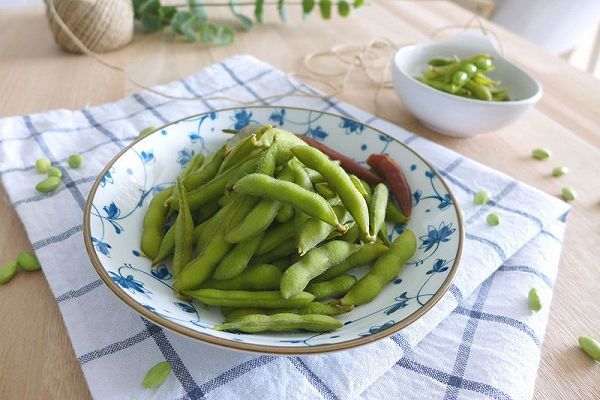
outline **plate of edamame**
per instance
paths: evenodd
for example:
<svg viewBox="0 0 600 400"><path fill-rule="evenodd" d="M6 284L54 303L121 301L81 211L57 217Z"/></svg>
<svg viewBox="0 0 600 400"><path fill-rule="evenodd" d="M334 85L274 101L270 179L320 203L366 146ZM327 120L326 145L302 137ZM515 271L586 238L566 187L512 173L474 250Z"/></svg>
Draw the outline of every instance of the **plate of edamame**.
<svg viewBox="0 0 600 400"><path fill-rule="evenodd" d="M234 349L277 354L312 354L352 348L391 335L421 317L445 294L458 268L463 244L462 216L451 191L435 169L410 148L382 132L357 121L325 112L291 107L260 106L226 109L192 116L158 128L125 148L105 167L91 189L84 215L84 239L92 264L104 282L121 300L152 322L194 339Z"/></svg>

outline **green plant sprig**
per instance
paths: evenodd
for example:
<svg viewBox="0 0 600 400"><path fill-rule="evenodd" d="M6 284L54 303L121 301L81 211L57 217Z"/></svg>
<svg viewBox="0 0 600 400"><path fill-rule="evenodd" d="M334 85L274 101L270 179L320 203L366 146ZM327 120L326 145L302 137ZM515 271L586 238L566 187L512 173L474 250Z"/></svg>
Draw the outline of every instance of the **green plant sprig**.
<svg viewBox="0 0 600 400"><path fill-rule="evenodd" d="M156 32L161 31L168 27L173 34L190 42L200 41L207 44L224 45L232 43L235 37L235 32L233 28L227 25L218 25L208 21L207 8L223 6L229 7L232 14L242 25L245 31L251 29L255 22L262 24L265 6L276 6L281 20L287 22L287 5L301 5L303 16L306 20L317 5L322 19L331 19L332 10L336 5L338 14L343 17L347 17L350 13L352 8L356 9L364 5L364 0L354 0L351 5L349 0L305 0L295 1L277 0L273 1L257 0L240 1L236 0L230 0L223 2L206 3L202 0L187 0L186 4L162 5L160 0L132 0L134 11L134 18L140 22L146 32ZM254 20L240 11L240 7L254 6Z"/></svg>

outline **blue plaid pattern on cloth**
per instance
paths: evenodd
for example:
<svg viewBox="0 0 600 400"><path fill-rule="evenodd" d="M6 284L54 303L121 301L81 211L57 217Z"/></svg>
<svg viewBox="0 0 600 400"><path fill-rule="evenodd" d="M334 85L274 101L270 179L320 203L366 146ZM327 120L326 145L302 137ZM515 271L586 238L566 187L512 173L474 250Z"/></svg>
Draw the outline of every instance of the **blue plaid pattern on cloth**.
<svg viewBox="0 0 600 400"><path fill-rule="evenodd" d="M409 145L435 165L449 183L465 214L466 236L461 267L449 291L430 312L397 335L360 348L326 355L302 357L276 357L236 352L198 343L171 333L139 317L104 287L90 264L82 242L82 209L95 176L116 152L136 137L139 130L204 111L233 106L227 101L174 101L144 91L114 103L76 111L56 110L40 114L0 119L0 178L27 231L61 311L71 339L93 396L104 399L229 399L233 398L290 399L373 399L390 398L439 399L476 398L524 399L531 398L559 259L568 206L561 201L338 100L290 97L264 104L299 106L342 114L381 129ZM293 90L282 72L249 56L235 56L191 76L158 88L174 95L223 95L249 100ZM49 194L39 194L33 189L40 178L33 165L39 157L47 157L62 170L64 186ZM142 390L140 383L149 366L166 359L175 371L165 384L154 390ZM546 306L535 315L527 309L526 296L530 287L537 286ZM492 193L492 201L484 207L475 207L471 196L483 186ZM67 169L66 158L75 151L84 154L87 162L78 170ZM493 210L503 216L502 224L493 228L486 226L485 215Z"/></svg>

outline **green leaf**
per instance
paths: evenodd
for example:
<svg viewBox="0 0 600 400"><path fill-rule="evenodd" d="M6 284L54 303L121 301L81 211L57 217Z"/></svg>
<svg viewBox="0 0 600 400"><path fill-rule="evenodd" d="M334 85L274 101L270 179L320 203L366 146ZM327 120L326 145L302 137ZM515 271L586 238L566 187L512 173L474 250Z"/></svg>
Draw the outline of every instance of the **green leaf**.
<svg viewBox="0 0 600 400"><path fill-rule="evenodd" d="M234 31L231 27L227 26L218 26L217 29L217 33L215 43L219 45L227 45L232 43L234 39L235 35Z"/></svg>
<svg viewBox="0 0 600 400"><path fill-rule="evenodd" d="M350 13L350 5L344 0L340 0L337 5L338 5L338 11L339 15L343 17L347 17Z"/></svg>
<svg viewBox="0 0 600 400"><path fill-rule="evenodd" d="M196 36L196 32L200 30L202 23L201 18L197 15L193 15L185 21L180 25L180 30L184 37L186 41L193 42L197 40Z"/></svg>
<svg viewBox="0 0 600 400"><path fill-rule="evenodd" d="M353 6L355 9L360 7L364 4L364 0L355 0Z"/></svg>
<svg viewBox="0 0 600 400"><path fill-rule="evenodd" d="M148 370L142 382L142 386L145 388L154 388L161 385L166 379L172 371L170 364L166 361L158 363Z"/></svg>
<svg viewBox="0 0 600 400"><path fill-rule="evenodd" d="M242 25L245 30L249 30L252 26L253 25L253 21L248 17L244 15L239 12L237 4L237 0L229 0L230 8L234 16L240 21Z"/></svg>
<svg viewBox="0 0 600 400"><path fill-rule="evenodd" d="M282 21L286 22L287 20L287 9L285 4L285 0L278 0L277 8L278 10L279 15Z"/></svg>
<svg viewBox="0 0 600 400"><path fill-rule="evenodd" d="M205 8L203 0L189 0L187 1L190 12L195 15L199 16L202 21L206 20L207 16L206 8Z"/></svg>
<svg viewBox="0 0 600 400"><path fill-rule="evenodd" d="M192 15L189 11L185 10L181 10L180 12L179 10L171 20L171 22L170 26L173 33L180 35L184 33L182 31L181 29L181 25L186 21L192 17Z"/></svg>
<svg viewBox="0 0 600 400"><path fill-rule="evenodd" d="M143 14L140 19L140 20L143 25L145 31L150 32L156 32L161 30L163 26L162 21L159 15L149 14Z"/></svg>
<svg viewBox="0 0 600 400"><path fill-rule="evenodd" d="M177 12L177 8L173 6L164 6L159 9L159 10L158 14L161 19L163 27L164 26L168 26Z"/></svg>
<svg viewBox="0 0 600 400"><path fill-rule="evenodd" d="M302 3L303 15L304 19L306 19L310 13L311 13L315 6L315 0L303 0Z"/></svg>
<svg viewBox="0 0 600 400"><path fill-rule="evenodd" d="M264 0L256 0L254 13L257 22L261 23L263 22L264 4Z"/></svg>
<svg viewBox="0 0 600 400"><path fill-rule="evenodd" d="M331 0L319 0L319 6L322 18L326 20L330 19L331 17L331 11L332 5Z"/></svg>
<svg viewBox="0 0 600 400"><path fill-rule="evenodd" d="M200 38L202 42L207 43L214 43L217 33L217 26L211 23L207 22L205 22L202 26L200 30Z"/></svg>

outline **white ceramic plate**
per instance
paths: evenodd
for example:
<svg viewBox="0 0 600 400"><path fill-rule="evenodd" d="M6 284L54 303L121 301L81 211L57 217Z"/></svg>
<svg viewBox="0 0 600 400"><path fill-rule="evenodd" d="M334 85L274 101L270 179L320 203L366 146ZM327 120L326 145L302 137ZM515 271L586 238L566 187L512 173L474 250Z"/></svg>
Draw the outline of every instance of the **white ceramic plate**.
<svg viewBox="0 0 600 400"><path fill-rule="evenodd" d="M458 268L463 239L461 214L450 190L438 173L416 153L384 133L353 120L324 112L284 107L247 107L222 110L190 117L162 127L152 134L136 141L122 151L106 166L93 186L84 212L84 235L86 247L93 265L107 286L122 300L150 321L191 338L231 348L267 353L290 354L320 353L354 347L388 336L413 322L429 310L447 290ZM362 163L372 153L388 153L400 164L405 173L413 194L413 211L408 226L416 235L418 248L416 254L406 265L396 280L389 284L375 300L339 317L345 323L342 328L330 333L283 333L243 334L215 331L211 327L224 321L219 309L177 299L173 290L169 262L152 269L149 260L141 256L139 245L143 218L152 196L162 189L173 184L176 177L194 154L214 151L230 137L222 129L239 129L250 123L272 124L296 133L308 135ZM390 227L391 236L396 237L406 226ZM364 268L352 272L359 276L366 272Z"/></svg>

